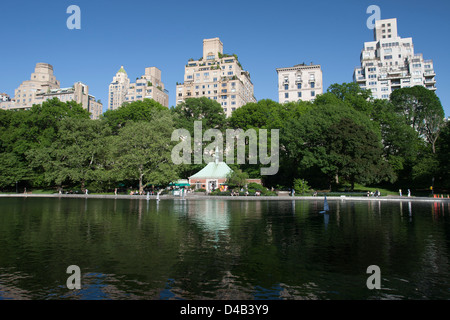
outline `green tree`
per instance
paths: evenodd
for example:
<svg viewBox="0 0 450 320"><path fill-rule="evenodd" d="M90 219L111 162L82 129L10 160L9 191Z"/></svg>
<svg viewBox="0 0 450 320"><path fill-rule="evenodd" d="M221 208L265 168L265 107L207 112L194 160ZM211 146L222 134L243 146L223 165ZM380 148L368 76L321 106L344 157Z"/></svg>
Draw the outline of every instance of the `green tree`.
<svg viewBox="0 0 450 320"><path fill-rule="evenodd" d="M212 128L221 130L225 128L226 122L226 116L223 109L217 101L204 97L199 98L189 98L172 109L176 128L181 128L189 130L193 135L194 129L194 121L201 121L203 130L206 130Z"/></svg>
<svg viewBox="0 0 450 320"><path fill-rule="evenodd" d="M239 169L238 170L230 171L231 172L227 175L227 179L226 182L229 187L238 187L239 189L246 184L248 178L248 174Z"/></svg>
<svg viewBox="0 0 450 320"><path fill-rule="evenodd" d="M372 95L370 90L362 89L357 83L353 82L352 83L334 84L330 85L325 95L330 94L334 95L337 99L352 107L356 110L364 112L368 114L372 113L372 104L370 100ZM315 104L321 104L325 99L329 103L336 104L331 97L321 97L319 96Z"/></svg>
<svg viewBox="0 0 450 320"><path fill-rule="evenodd" d="M139 185L139 191L143 192L144 187L148 184L152 184L157 185L166 184L178 178L176 165L172 163L171 156L172 148L174 144L171 141L171 135L174 129L171 116L163 112L155 111L152 115L151 120L147 122L140 121L127 123L127 125L120 129L118 135L112 138L114 159L113 168L118 180L131 180L138 181Z"/></svg>
<svg viewBox="0 0 450 320"><path fill-rule="evenodd" d="M40 149L48 147L56 140L58 131L58 126L61 121L71 118L89 119L89 112L73 101L64 103L55 98L44 102L40 105L34 105L30 110L12 111L3 111L0 120L5 126L0 132L0 152L5 156L0 165L0 170L6 174L7 172L14 173L9 180L13 179L34 186L46 186L44 175L44 171L42 167L31 167L27 158L27 154L33 150L37 153ZM12 182L0 181L0 185L7 186Z"/></svg>
<svg viewBox="0 0 450 320"><path fill-rule="evenodd" d="M388 100L377 100L374 101L371 119L380 125L383 148L383 155L390 164L395 173L396 177L402 180L411 180L409 173L416 160L419 147L421 142L417 132L409 125L404 122L402 116L395 112L392 103Z"/></svg>
<svg viewBox="0 0 450 320"><path fill-rule="evenodd" d="M450 121L446 121L448 122L441 128L441 133L436 143L437 167L437 171L436 176L439 187L444 188L450 189L450 160L449 162L450 156Z"/></svg>
<svg viewBox="0 0 450 320"><path fill-rule="evenodd" d="M338 177L340 176L350 183L353 191L355 182L369 184L382 181L386 177L391 175L389 165L382 159L383 149L379 137L372 131L361 125L356 124L351 118L342 118L339 122L332 125L325 134L327 142L327 152L330 166L323 170L329 174L333 174L336 178L336 183L339 184Z"/></svg>
<svg viewBox="0 0 450 320"><path fill-rule="evenodd" d="M55 184L60 187L65 183L74 184L80 184L83 191L86 186L86 182L90 180L97 180L101 178L99 172L103 167L103 156L105 153L105 140L111 133L111 129L103 122L97 120L70 118L59 123L58 130L58 137L50 146L43 148L33 149L28 152L28 157L32 166L44 168L45 181L50 184Z"/></svg>
<svg viewBox="0 0 450 320"><path fill-rule="evenodd" d="M284 165L289 167L292 179L302 176L315 186L325 187L332 183L340 183L340 176L351 182L360 181L364 182L378 180L378 170L376 166L370 166L376 171L367 172L368 177L358 169L358 164L368 170L368 164L377 159L383 160L379 153L382 149L380 145L381 135L378 126L365 113L357 111L343 103L335 105L318 105L310 110L298 119L287 119L284 134L280 137L281 143L281 148L285 154L286 161ZM369 149L365 151L370 154L370 158L365 159L363 154L359 152L358 148L365 148L364 143Z"/></svg>
<svg viewBox="0 0 450 320"><path fill-rule="evenodd" d="M201 147L204 152L206 146L215 141L203 141L203 134L209 129L218 129L223 134L226 127L226 116L222 107L217 101L209 99L205 97L199 98L189 98L172 109L172 113L175 129L183 129L187 130L192 138L191 141L191 148L192 152L191 157L191 164L183 164L179 165L180 175L183 177L187 177L204 168L204 164L198 164L194 163L194 150L200 146L195 146L194 131L194 126L195 122L200 121L202 130L200 139L202 138Z"/></svg>
<svg viewBox="0 0 450 320"><path fill-rule="evenodd" d="M155 100L151 99L144 99L143 101L125 102L122 106L115 110L108 110L103 114L102 119L107 122L112 129L115 134L121 128L129 121L151 121L154 111L159 111L169 113L169 109L163 106Z"/></svg>
<svg viewBox="0 0 450 320"><path fill-rule="evenodd" d="M300 179L294 179L294 181L293 185L294 189L297 194L303 194L309 191L310 190L310 186L309 186L307 181L299 178Z"/></svg>
<svg viewBox="0 0 450 320"><path fill-rule="evenodd" d="M437 96L433 91L429 90L422 86L416 86L408 88L403 88L393 91L390 97L390 100L394 106L395 111L404 117L404 121L411 126L431 145L431 149L434 154L436 151L435 145L439 135L440 129L444 123L444 111L439 98Z"/></svg>

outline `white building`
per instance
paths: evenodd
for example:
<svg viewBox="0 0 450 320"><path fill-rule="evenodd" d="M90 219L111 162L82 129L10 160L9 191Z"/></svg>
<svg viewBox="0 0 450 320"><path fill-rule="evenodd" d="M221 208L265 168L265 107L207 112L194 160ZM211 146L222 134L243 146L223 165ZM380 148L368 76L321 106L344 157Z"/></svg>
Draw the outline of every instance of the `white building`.
<svg viewBox="0 0 450 320"><path fill-rule="evenodd" d="M112 81L109 86L108 109L110 110L114 110L120 107L125 101L126 94L130 85L130 81L124 68L121 65L121 67L114 77Z"/></svg>
<svg viewBox="0 0 450 320"><path fill-rule="evenodd" d="M164 88L164 84L161 80L161 70L155 67L151 67L145 68L145 74L138 78L137 78L135 83L131 83L126 72L122 66L113 78L113 80L109 86L109 93L108 110L114 110L122 106L124 102L142 101L145 99L152 99L158 102L167 108L169 105L168 91Z"/></svg>
<svg viewBox="0 0 450 320"><path fill-rule="evenodd" d="M278 85L279 103L294 102L301 100L302 101L313 101L317 95L324 93L323 92L322 70L320 65L314 65L311 63L310 65L302 64L296 65L292 67L282 68L278 68L276 69L278 76Z"/></svg>
<svg viewBox="0 0 450 320"><path fill-rule="evenodd" d="M103 111L103 107L100 101L96 101L95 97L89 94L89 89L87 85L77 81L71 88L60 88L60 83L53 74L53 66L46 63L37 63L34 71L31 75L30 80L23 81L15 91L15 95L14 99L0 99L0 108L7 110L29 110L35 104L39 104L53 98L58 98L61 102L74 101L82 105L82 107L90 112L92 119L98 119Z"/></svg>
<svg viewBox="0 0 450 320"><path fill-rule="evenodd" d="M415 54L412 38L401 38L397 33L397 19L376 20L374 31L374 41L366 42L360 56L361 66L354 69L353 80L359 84L362 88L370 89L374 98L383 99L388 99L393 90L407 87L411 87L419 85L431 90L436 91L436 86L435 73L432 60L425 60L421 54Z"/></svg>
<svg viewBox="0 0 450 320"><path fill-rule="evenodd" d="M250 102L256 102L254 95L253 83L251 81L249 72L244 70L238 59L237 55L223 54L223 45L219 38L203 39L203 55L199 60L190 59L185 67L184 79L184 83L177 83L176 90L176 105L188 98L196 98L205 97L217 101L222 107L226 115L230 116L233 111L242 106Z"/></svg>

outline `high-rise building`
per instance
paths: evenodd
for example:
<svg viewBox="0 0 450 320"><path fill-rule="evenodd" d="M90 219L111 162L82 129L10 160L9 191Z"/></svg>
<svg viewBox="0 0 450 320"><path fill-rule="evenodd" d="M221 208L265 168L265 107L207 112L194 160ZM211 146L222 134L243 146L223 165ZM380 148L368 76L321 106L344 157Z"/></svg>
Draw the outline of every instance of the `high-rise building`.
<svg viewBox="0 0 450 320"><path fill-rule="evenodd" d="M361 66L354 69L353 79L363 88L371 90L374 98L383 99L388 99L393 91L400 88L411 87L419 85L423 86L432 91L436 90L436 82L433 61L424 59L422 54L415 54L412 38L402 38L398 35L397 26L397 19L376 20L374 31L374 41L366 42L360 56Z"/></svg>
<svg viewBox="0 0 450 320"><path fill-rule="evenodd" d="M121 65L121 67L114 77L112 81L109 86L108 109L110 110L114 110L120 107L125 101L126 94L130 85L130 81L124 68Z"/></svg>
<svg viewBox="0 0 450 320"><path fill-rule="evenodd" d="M238 59L237 55L223 54L223 45L219 38L203 39L203 55L199 60L190 59L185 67L184 83L177 83L176 90L176 105L188 98L193 98L206 97L214 100L220 103L226 115L230 116L233 111L249 102L255 102L253 83L251 81L249 72L244 70Z"/></svg>
<svg viewBox="0 0 450 320"><path fill-rule="evenodd" d="M64 88L52 89L47 92L40 92L36 94L35 100L34 104L41 104L42 102L56 98L63 102L75 101L76 103L81 104L84 109L88 110L91 114L91 119L99 119L99 118L103 111L103 106L100 101L96 101L95 97L89 94L89 87L85 84L81 82L76 82L73 86L68 88Z"/></svg>
<svg viewBox="0 0 450 320"><path fill-rule="evenodd" d="M55 77L53 73L53 66L46 63L37 63L34 71L31 75L30 80L23 81L19 87L15 91L15 95L14 99L9 99L5 101L0 101L0 108L8 110L28 110L35 104L40 104L43 102L56 97L62 102L75 101L83 106L82 107L90 112L92 119L98 119L103 111L103 107L100 101L96 101L95 97L89 94L89 89L87 85L78 81L71 88L60 88L60 83Z"/></svg>
<svg viewBox="0 0 450 320"><path fill-rule="evenodd" d="M137 78L135 83L131 84L126 72L122 66L113 79L109 87L109 102L108 109L114 110L120 107L125 102L141 101L145 99L152 99L167 107L169 106L168 95L168 91L164 88L164 84L161 80L161 70L155 67L151 67L145 68L145 74L138 78Z"/></svg>
<svg viewBox="0 0 450 320"><path fill-rule="evenodd" d="M60 82L56 78L53 73L53 66L49 64L45 63L37 63L35 69L34 73L31 74L30 80L23 81L19 87L15 91L15 104L14 109L30 109L35 102L37 92L38 93L47 92L53 89L60 89Z"/></svg>
<svg viewBox="0 0 450 320"><path fill-rule="evenodd" d="M312 65L314 64L307 65L303 63L292 67L282 68L278 68L276 69L278 76L278 85L279 103L293 102L301 100L302 101L313 101L316 97L318 95L323 93L322 71L320 65Z"/></svg>

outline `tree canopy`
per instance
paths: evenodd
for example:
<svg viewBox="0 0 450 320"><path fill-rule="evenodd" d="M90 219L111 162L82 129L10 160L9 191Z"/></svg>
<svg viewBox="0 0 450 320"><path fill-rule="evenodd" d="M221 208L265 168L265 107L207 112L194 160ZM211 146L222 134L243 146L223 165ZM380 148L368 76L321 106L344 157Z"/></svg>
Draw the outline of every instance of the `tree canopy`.
<svg viewBox="0 0 450 320"><path fill-rule="evenodd" d="M262 179L265 186L291 189L294 185L299 191L299 184L316 189L330 190L346 187L353 189L357 185L382 185L396 189L406 184L411 188L426 189L431 185L437 188L449 188L450 170L448 163L450 139L449 123L445 124L443 108L435 93L422 87L405 88L394 91L389 100L373 99L370 91L361 88L355 83L331 84L325 93L317 96L314 102L297 101L283 104L267 99L245 105L237 109L227 118L219 102L205 98L191 98L173 108L169 109L150 99L126 103L116 110L107 110L100 120L91 120L88 112L75 102L63 102L53 99L23 111L0 111L0 189L13 190L18 183L22 188L85 189L107 191L119 187L143 190L155 186L163 186L179 178L186 178L203 168L207 163L173 164L170 153L177 142L171 140L174 129L185 129L185 133L193 138L195 122L202 124L202 151L212 141L203 141L204 135L209 129L215 129L223 135L223 150L227 149L226 138L227 130L255 131L258 138L267 129L268 139L263 144L257 140L258 159L262 150L269 150L274 138L272 131L279 130L279 170L273 175L261 175L262 162L251 163L248 155L251 145L250 136L243 140L246 162L229 164L236 173L230 183L241 187L245 177ZM241 146L233 145L235 155ZM190 139L192 150L197 146Z"/></svg>

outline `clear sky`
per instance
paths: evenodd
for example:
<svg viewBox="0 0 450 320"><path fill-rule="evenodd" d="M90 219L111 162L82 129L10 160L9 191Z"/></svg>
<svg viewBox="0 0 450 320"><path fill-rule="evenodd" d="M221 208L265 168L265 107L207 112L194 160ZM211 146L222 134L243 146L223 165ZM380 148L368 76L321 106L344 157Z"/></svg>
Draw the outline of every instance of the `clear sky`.
<svg viewBox="0 0 450 320"><path fill-rule="evenodd" d="M122 64L132 81L144 74L145 67L156 66L162 71L162 80L169 92L169 106L175 105L175 82L183 82L184 67L190 57L197 59L202 56L202 39L219 37L224 44L224 53L237 54L244 69L250 72L256 98L278 100L276 68L311 62L322 65L325 88L334 83L351 82L354 68L360 64L359 58L364 42L373 40L373 32L367 28L366 22L370 15L365 12L369 5L379 5L382 19L397 18L399 35L403 37L412 37L416 53L422 53L425 59L433 59L436 73L437 91L447 116L450 116L450 19L450 0L403 0L387 1L365 0L309 0L287 0L283 1L249 0L208 1L140 0L115 1L111 0L47 0L35 1L2 1L1 7L0 30L1 39L0 50L0 91L14 97L14 90L22 81L30 79L36 63L43 62L53 65L56 78L61 81L61 87L71 87L76 80L88 84L90 93L102 101L106 110L108 98L108 85ZM72 3L81 8L81 30L69 30L65 24L70 15L65 12Z"/></svg>

